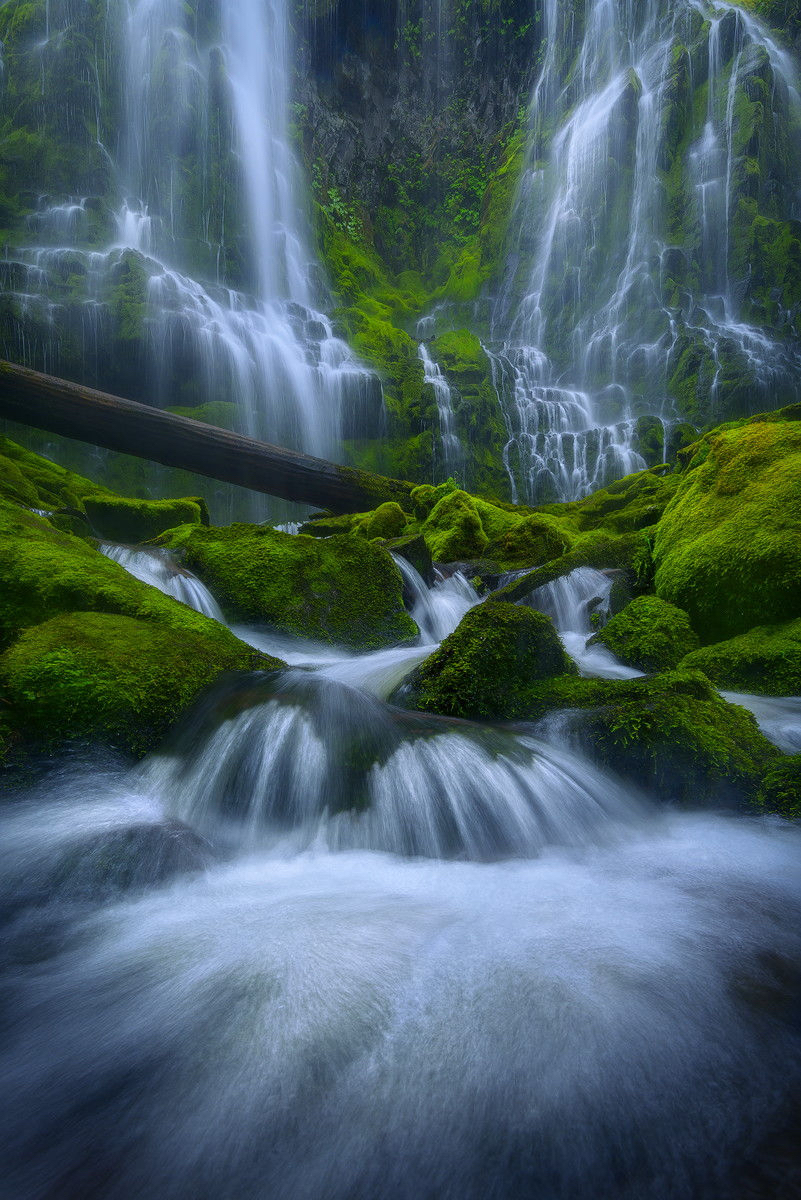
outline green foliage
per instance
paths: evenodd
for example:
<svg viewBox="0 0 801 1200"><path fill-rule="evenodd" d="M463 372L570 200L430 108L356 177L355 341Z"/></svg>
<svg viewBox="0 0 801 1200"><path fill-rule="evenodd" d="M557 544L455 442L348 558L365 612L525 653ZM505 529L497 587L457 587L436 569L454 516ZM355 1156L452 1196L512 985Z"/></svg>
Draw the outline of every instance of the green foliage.
<svg viewBox="0 0 801 1200"><path fill-rule="evenodd" d="M492 719L519 716L529 710L531 689L540 680L576 673L576 668L565 652L550 619L530 609L503 603L485 603L469 611L456 629L412 675L404 692L413 697L414 708L456 717Z"/></svg>
<svg viewBox="0 0 801 1200"><path fill-rule="evenodd" d="M757 624L776 623L792 619L801 613L801 422L766 419L712 432L688 451L689 462L679 479L676 493L657 526L653 548L656 594L686 610L703 643L717 642L741 633Z"/></svg>
<svg viewBox="0 0 801 1200"><path fill-rule="evenodd" d="M704 672L716 686L726 690L768 695L792 696L801 694L801 618L781 625L757 626L734 638L702 648L691 653L682 662L682 667L695 668Z"/></svg>
<svg viewBox="0 0 801 1200"><path fill-rule="evenodd" d="M409 519L398 504L394 502L386 502L371 513L366 525L366 536L370 539L388 539L400 537L404 531Z"/></svg>
<svg viewBox="0 0 801 1200"><path fill-rule="evenodd" d="M480 558L488 544L488 538L484 531L479 513L472 498L465 491L455 490L442 497L435 505L422 527L423 534L434 561L449 562Z"/></svg>
<svg viewBox="0 0 801 1200"><path fill-rule="evenodd" d="M26 630L0 658L0 677L16 723L28 739L52 747L73 739L102 741L140 756L156 746L172 724L218 674L224 671L279 667L284 665L254 651L211 620L193 629L108 613L78 612L63 614Z"/></svg>
<svg viewBox="0 0 801 1200"><path fill-rule="evenodd" d="M418 629L402 606L402 577L387 552L367 540L347 534L319 539L304 535L290 536L266 526L235 524L227 528L181 527L165 535L161 542L181 552L184 562L203 579L226 610L244 619L260 621L286 633L362 649L377 649L415 637Z"/></svg>
<svg viewBox="0 0 801 1200"><path fill-rule="evenodd" d="M0 497L33 508L49 511L65 507L82 510L86 497L110 496L108 489L68 470L24 448L7 438L0 436Z"/></svg>
<svg viewBox="0 0 801 1200"><path fill-rule="evenodd" d="M631 682L618 689L620 698L587 714L582 720L582 733L602 763L665 798L693 804L703 801L738 803L754 798L766 764L779 757L776 748L761 734L752 713L724 701L701 672L681 670Z"/></svg>
<svg viewBox="0 0 801 1200"><path fill-rule="evenodd" d="M771 766L764 776L756 798L758 806L768 811L777 813L786 818L794 820L801 819L801 755L786 756Z"/></svg>
<svg viewBox="0 0 801 1200"><path fill-rule="evenodd" d="M603 629L592 638L591 642L604 644L625 664L647 672L656 672L675 668L698 644L698 639L691 626L687 614L680 609L654 596L639 596L634 599L617 615L612 616ZM693 662L688 665L701 665Z"/></svg>
<svg viewBox="0 0 801 1200"><path fill-rule="evenodd" d="M189 524L200 524L202 519L200 503L193 499L162 500L158 501L131 500L114 497L97 497L85 499L85 511L93 529L99 537L110 541L130 544L148 541L175 526Z"/></svg>

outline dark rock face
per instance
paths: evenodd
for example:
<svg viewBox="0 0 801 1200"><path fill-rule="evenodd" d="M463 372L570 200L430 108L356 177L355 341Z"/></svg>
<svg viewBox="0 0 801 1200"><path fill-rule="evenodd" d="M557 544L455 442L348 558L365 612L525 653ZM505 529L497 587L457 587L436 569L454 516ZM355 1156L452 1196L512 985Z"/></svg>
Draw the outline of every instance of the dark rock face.
<svg viewBox="0 0 801 1200"><path fill-rule="evenodd" d="M466 235L474 231L485 173L490 170L528 98L535 74L541 27L524 0L500 0L500 4L416 0L401 5L398 0L370 0L358 5L346 0L314 5L296 4L295 26L300 46L297 95L303 151L318 193L336 187L346 202L369 215L375 247L393 270L425 267L438 248L444 229L451 227Z"/></svg>

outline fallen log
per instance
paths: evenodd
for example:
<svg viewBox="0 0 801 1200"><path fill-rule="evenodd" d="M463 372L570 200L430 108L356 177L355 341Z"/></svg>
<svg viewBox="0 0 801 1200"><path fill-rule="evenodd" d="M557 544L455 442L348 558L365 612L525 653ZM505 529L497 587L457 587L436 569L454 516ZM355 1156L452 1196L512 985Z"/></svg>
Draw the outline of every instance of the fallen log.
<svg viewBox="0 0 801 1200"><path fill-rule="evenodd" d="M132 401L0 360L0 417L103 448L132 455L170 467L181 468L221 481L287 500L297 501L342 513L368 510L386 501L407 502L414 484L343 466Z"/></svg>

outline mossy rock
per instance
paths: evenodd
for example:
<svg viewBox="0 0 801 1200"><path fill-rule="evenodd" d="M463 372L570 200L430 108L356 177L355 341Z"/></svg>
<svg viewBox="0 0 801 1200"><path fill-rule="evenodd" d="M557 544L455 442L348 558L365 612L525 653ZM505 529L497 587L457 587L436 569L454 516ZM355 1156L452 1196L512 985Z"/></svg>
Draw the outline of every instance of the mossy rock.
<svg viewBox="0 0 801 1200"><path fill-rule="evenodd" d="M153 501L112 497L88 497L84 503L86 514L94 530L101 538L113 542L133 544L149 541L165 531L181 525L200 524L204 514L196 499L182 499Z"/></svg>
<svg viewBox="0 0 801 1200"><path fill-rule="evenodd" d="M537 515L523 517L487 545L485 553L490 559L503 563L506 568L529 566L534 567L564 555L570 548L571 542L567 534L551 519Z"/></svg>
<svg viewBox="0 0 801 1200"><path fill-rule="evenodd" d="M66 612L103 612L159 622L172 628L191 631L206 627L207 618L130 575L124 569L72 534L54 529L47 520L0 500L0 648L10 643L25 628Z"/></svg>
<svg viewBox="0 0 801 1200"><path fill-rule="evenodd" d="M443 496L434 506L422 527L422 532L433 559L438 562L453 562L480 558L490 542L484 530L478 510L473 500L466 492L457 489Z"/></svg>
<svg viewBox="0 0 801 1200"><path fill-rule="evenodd" d="M737 637L693 651L682 662L682 667L701 669L720 688L733 691L780 696L801 695L801 619L780 625L758 626Z"/></svg>
<svg viewBox="0 0 801 1200"><path fill-rule="evenodd" d="M698 639L691 626L687 614L675 606L654 596L641 596L634 599L619 613L611 618L605 626L591 639L591 643L603 643L625 664L648 673L666 670L676 667L686 655L698 647Z"/></svg>
<svg viewBox="0 0 801 1200"><path fill-rule="evenodd" d="M396 502L386 502L371 512L365 528L365 532L368 539L389 539L401 537L409 521L408 517Z"/></svg>
<svg viewBox="0 0 801 1200"><path fill-rule="evenodd" d="M82 510L85 497L111 497L112 493L106 488L60 466L4 437L0 437L0 498L32 508L49 511L64 507Z"/></svg>
<svg viewBox="0 0 801 1200"><path fill-rule="evenodd" d="M768 811L776 813L786 818L796 820L801 819L801 755L785 756L770 767L763 777L756 799L758 806Z"/></svg>
<svg viewBox="0 0 801 1200"><path fill-rule="evenodd" d="M360 649L377 649L407 641L419 632L402 605L402 576L388 553L379 545L348 533L321 539L301 534L292 536L267 526L237 524L223 528L189 525L171 531L163 538L163 544L180 551L187 566L201 577L227 612L244 620L260 622L287 633Z"/></svg>
<svg viewBox="0 0 801 1200"><path fill-rule="evenodd" d="M422 522L426 520L439 501L445 496L458 490L458 484L451 478L439 485L423 484L414 489L411 493L411 501L415 517Z"/></svg>
<svg viewBox="0 0 801 1200"><path fill-rule="evenodd" d="M703 802L740 804L754 799L767 764L778 758L780 754L760 731L752 714L743 708L725 702L700 671L680 671L633 682L620 692L620 700L582 714L579 726L583 740L602 764L663 799L692 804Z"/></svg>
<svg viewBox="0 0 801 1200"><path fill-rule="evenodd" d="M692 454L674 497L659 522L654 537L655 590L660 597L685 609L703 644L719 642L742 633L756 625L782 623L801 615L801 422L764 420L710 433L692 447Z"/></svg>
<svg viewBox="0 0 801 1200"><path fill-rule="evenodd" d="M526 608L492 601L473 608L463 618L458 627L412 675L402 690L407 703L421 710L455 717L494 719L519 716L528 710L528 695L537 681L576 673L575 665L565 652L550 618Z"/></svg>
<svg viewBox="0 0 801 1200"><path fill-rule="evenodd" d="M154 748L177 718L221 672L262 667L272 669L285 665L255 651L218 624L204 618L196 629L179 629L166 624L108 613L79 612L62 614L26 630L0 658L0 677L15 725L32 741L54 747L72 740L101 741L139 756Z"/></svg>

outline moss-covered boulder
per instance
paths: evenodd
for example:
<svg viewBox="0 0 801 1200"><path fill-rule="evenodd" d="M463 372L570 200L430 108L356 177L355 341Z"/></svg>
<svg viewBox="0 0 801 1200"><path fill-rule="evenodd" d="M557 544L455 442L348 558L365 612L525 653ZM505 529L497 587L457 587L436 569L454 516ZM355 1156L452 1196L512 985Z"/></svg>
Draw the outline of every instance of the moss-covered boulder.
<svg viewBox="0 0 801 1200"><path fill-rule="evenodd" d="M0 679L14 724L31 741L54 747L75 739L105 742L139 756L153 748L182 713L212 681L225 671L283 667L282 663L257 653L217 623L201 617L195 628L178 628L162 622L100 612L76 612L63 614L27 629L0 658Z"/></svg>
<svg viewBox="0 0 801 1200"><path fill-rule="evenodd" d="M207 584L226 611L241 619L262 622L284 632L360 649L377 649L413 639L419 631L402 604L402 576L388 552L377 544L347 533L322 539L304 535L289 535L268 526L237 524L223 528L189 525L170 531L162 543L181 552L184 563Z"/></svg>
<svg viewBox="0 0 801 1200"><path fill-rule="evenodd" d="M772 764L762 779L756 799L757 804L765 810L776 813L789 819L797 820L801 819L801 755L785 756Z"/></svg>
<svg viewBox="0 0 801 1200"><path fill-rule="evenodd" d="M0 498L31 508L48 511L66 508L82 510L86 497L111 497L112 493L107 488L66 469L4 437L0 437Z"/></svg>
<svg viewBox="0 0 801 1200"><path fill-rule="evenodd" d="M489 540L483 528L480 515L472 498L464 491L458 489L443 496L438 500L422 526L422 532L434 561L443 562L467 561L480 558L488 545Z"/></svg>
<svg viewBox="0 0 801 1200"><path fill-rule="evenodd" d="M654 596L641 596L634 599L592 638L591 643L603 643L625 664L648 673L675 668L685 656L698 647L698 639L691 626L687 614L675 606Z"/></svg>
<svg viewBox="0 0 801 1200"><path fill-rule="evenodd" d="M529 710L531 693L538 681L558 676L572 676L577 670L565 652L550 618L533 610L509 604L492 602L480 605L469 611L456 629L412 675L403 688L404 701L417 709L457 717L495 719L517 717Z"/></svg>
<svg viewBox="0 0 801 1200"><path fill-rule="evenodd" d="M682 667L700 669L720 688L733 691L780 696L801 695L801 619L780 625L758 626L737 637L695 650L682 661Z"/></svg>
<svg viewBox="0 0 801 1200"><path fill-rule="evenodd" d="M53 528L47 520L0 500L0 648L8 644L25 628L66 612L103 612L160 622L175 629L196 629L198 620L207 621L198 614L129 575L126 571L79 538Z"/></svg>
<svg viewBox="0 0 801 1200"><path fill-rule="evenodd" d="M108 541L131 544L149 541L167 530L182 525L208 523L208 516L198 500L194 498L152 501L114 497L88 497L84 502L85 511L92 527L98 536Z"/></svg>
<svg viewBox="0 0 801 1200"><path fill-rule="evenodd" d="M676 492L656 528L653 547L656 594L686 610L703 643L716 643L744 632L758 624L779 623L801 616L801 421L761 420L714 431L695 445Z"/></svg>
<svg viewBox="0 0 801 1200"><path fill-rule="evenodd" d="M370 513L366 523L365 532L368 539L391 539L400 537L403 533L409 520L397 502L386 502Z"/></svg>
<svg viewBox="0 0 801 1200"><path fill-rule="evenodd" d="M617 701L581 714L579 725L583 742L599 762L663 799L695 804L702 802L740 803L754 799L767 764L779 758L779 751L762 735L751 712L723 700L702 673L695 671L681 671L656 676L621 687Z"/></svg>

